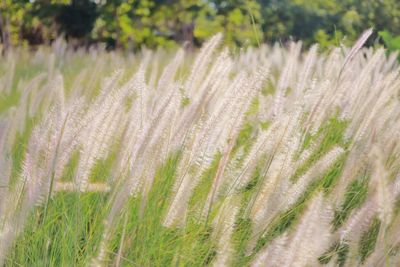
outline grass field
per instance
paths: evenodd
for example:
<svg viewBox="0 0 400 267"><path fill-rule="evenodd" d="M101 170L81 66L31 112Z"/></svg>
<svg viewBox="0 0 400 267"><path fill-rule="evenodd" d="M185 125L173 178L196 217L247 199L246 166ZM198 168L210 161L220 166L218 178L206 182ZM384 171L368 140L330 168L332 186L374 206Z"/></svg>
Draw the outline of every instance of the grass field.
<svg viewBox="0 0 400 267"><path fill-rule="evenodd" d="M95 51L70 51L58 42L51 48L42 48L34 52L16 50L1 59L0 68L0 262L7 266L357 266L400 266L400 100L400 79L397 55L387 55L383 49L361 48L370 32L366 32L352 48L340 47L320 54L316 45L307 50L298 42L286 46L263 46L232 53L222 47L220 35L216 35L197 52L144 50L136 54Z"/></svg>

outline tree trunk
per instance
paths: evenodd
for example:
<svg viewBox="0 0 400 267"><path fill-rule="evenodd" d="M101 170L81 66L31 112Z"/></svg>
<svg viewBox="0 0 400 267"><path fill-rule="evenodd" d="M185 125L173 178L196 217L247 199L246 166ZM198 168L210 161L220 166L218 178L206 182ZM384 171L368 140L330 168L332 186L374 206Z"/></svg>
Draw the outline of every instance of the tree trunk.
<svg viewBox="0 0 400 267"><path fill-rule="evenodd" d="M11 45L9 35L9 26L8 19L4 20L3 16L2 15L0 11L0 26L1 38L3 45L3 53L4 53L9 49Z"/></svg>

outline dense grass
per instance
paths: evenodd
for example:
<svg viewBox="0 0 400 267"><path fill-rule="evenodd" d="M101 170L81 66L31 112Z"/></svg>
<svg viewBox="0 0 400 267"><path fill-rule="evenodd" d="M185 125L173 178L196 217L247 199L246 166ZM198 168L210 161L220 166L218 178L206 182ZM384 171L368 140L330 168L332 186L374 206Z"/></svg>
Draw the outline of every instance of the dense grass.
<svg viewBox="0 0 400 267"><path fill-rule="evenodd" d="M197 57L191 55L145 51L137 55L122 56L114 53L85 54L79 51L58 54L51 51L21 52L9 56L0 66L0 75L4 81L0 90L0 167L6 167L0 176L4 193L0 216L2 222L0 240L5 266L312 266L330 264L341 266L384 266L395 266L399 261L399 199L398 194L399 148L395 134L398 129L398 77L394 74L399 68L377 52L366 50L356 55L343 54L300 54L300 46L293 43L289 49L263 47L234 56L218 51L218 35L207 44ZM379 90L386 90L388 97L383 98ZM268 73L266 77L259 75L260 69ZM16 235L5 235L10 228Z"/></svg>

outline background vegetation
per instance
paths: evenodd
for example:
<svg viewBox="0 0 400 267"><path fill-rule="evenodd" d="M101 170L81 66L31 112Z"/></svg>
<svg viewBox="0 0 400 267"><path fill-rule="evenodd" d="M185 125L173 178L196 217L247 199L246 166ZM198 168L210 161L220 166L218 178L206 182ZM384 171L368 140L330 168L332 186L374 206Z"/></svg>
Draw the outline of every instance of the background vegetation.
<svg viewBox="0 0 400 267"><path fill-rule="evenodd" d="M400 97L400 70L397 51L400 47L399 19L400 5L399 0L230 0L0 0L0 53L0 77L0 266L315 266L400 266ZM229 53L232 47L244 47L235 53ZM186 49L156 49L182 46ZM388 49L382 49L378 43L384 43Z"/></svg>
<svg viewBox="0 0 400 267"><path fill-rule="evenodd" d="M134 49L144 45L151 48L173 46L177 43L184 43L188 46L198 46L211 36L222 30L225 34L225 42L229 45L256 45L262 42L285 42L290 39L301 40L307 45L318 42L322 48L340 43L351 44L364 29L372 27L378 32L386 30L390 34L399 35L400 2L396 0L312 0L184 0L2 0L0 4L0 25L1 39L5 46L49 44L62 34L74 45L104 44L107 48L127 48ZM371 44L377 41L378 34L369 40Z"/></svg>

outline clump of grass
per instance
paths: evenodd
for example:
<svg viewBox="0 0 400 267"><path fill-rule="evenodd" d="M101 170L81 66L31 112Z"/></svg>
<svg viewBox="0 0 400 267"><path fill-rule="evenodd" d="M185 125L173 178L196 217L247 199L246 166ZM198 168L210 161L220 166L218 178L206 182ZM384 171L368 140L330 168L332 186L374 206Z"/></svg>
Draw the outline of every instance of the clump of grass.
<svg viewBox="0 0 400 267"><path fill-rule="evenodd" d="M193 54L180 50L173 53L146 51L124 57L116 53L96 52L96 56L68 51L13 54L0 66L0 112L0 262L7 266L315 266L323 264L380 266L384 263L400 264L398 255L400 171L398 135L400 130L398 89L400 82L397 64L387 60L384 51L360 48L371 33L367 30L351 50L339 48L318 55L317 45L303 54L300 43L291 43L288 48L263 46L234 55L220 48L221 35L216 35L199 51Z"/></svg>

